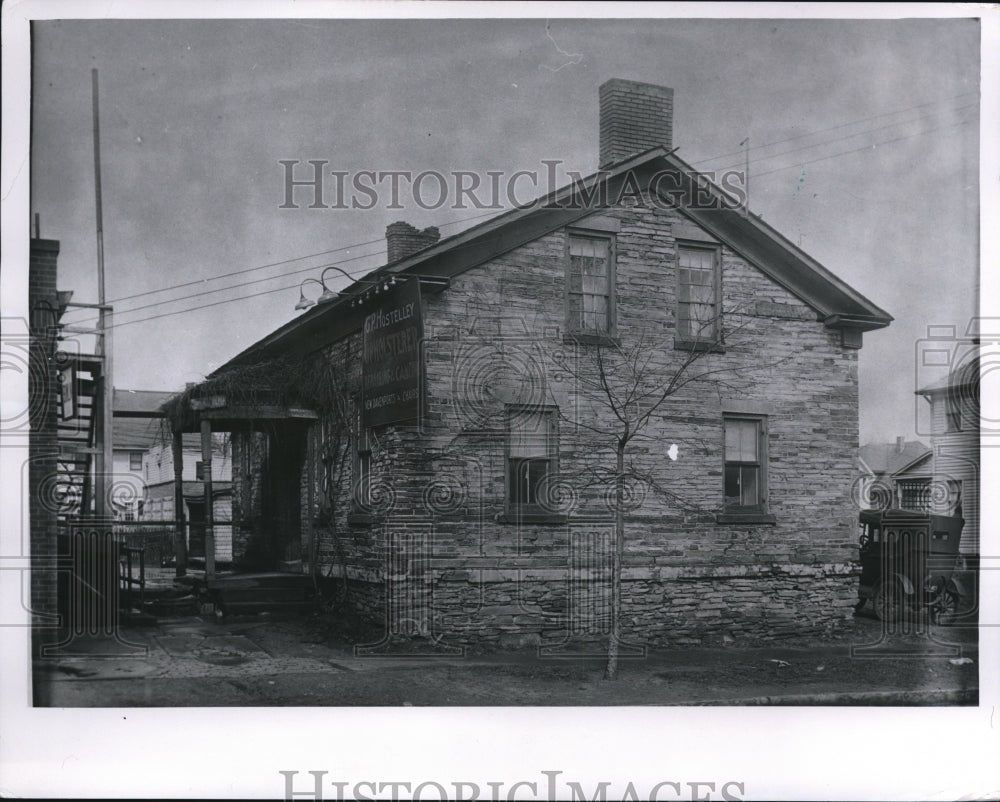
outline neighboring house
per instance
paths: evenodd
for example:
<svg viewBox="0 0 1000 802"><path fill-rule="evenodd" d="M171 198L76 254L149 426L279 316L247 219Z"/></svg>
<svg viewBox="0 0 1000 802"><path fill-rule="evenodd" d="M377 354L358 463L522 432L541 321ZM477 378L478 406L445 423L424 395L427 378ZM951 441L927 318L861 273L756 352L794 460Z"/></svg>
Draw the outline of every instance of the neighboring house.
<svg viewBox="0 0 1000 802"><path fill-rule="evenodd" d="M906 441L904 437L897 437L895 443L868 444L859 448L859 484L858 501L861 509L884 509L892 507L931 512L932 506L931 492L933 475L931 463L932 450L920 441ZM955 508L943 509L939 503L933 506L935 512L952 514Z"/></svg>
<svg viewBox="0 0 1000 802"><path fill-rule="evenodd" d="M116 389L114 399L114 481L113 502L117 519L124 522L135 521L141 524L135 531L152 531L150 523L174 520L174 479L171 435L160 407L175 394L166 392ZM191 525L188 529L188 550L191 557L204 557L204 543L201 525L204 520L203 476L200 437L189 434L182 439L183 470L182 475L186 520ZM228 438L217 434L213 439L213 496L216 519L228 523L220 529L216 541L216 555L219 560L231 560L231 538L228 524L231 519L231 464Z"/></svg>
<svg viewBox="0 0 1000 802"><path fill-rule="evenodd" d="M170 394L152 391L138 391L115 388L113 402L113 481L111 493L112 510L117 521L134 521L142 517L146 498L146 473L144 467L144 458L149 449L169 435L158 408Z"/></svg>
<svg viewBox="0 0 1000 802"><path fill-rule="evenodd" d="M930 425L933 454L932 467L935 485L939 493L957 492L961 499L961 514L965 521L960 546L960 552L970 558L978 558L980 551L980 522L979 509L980 487L979 473L980 465L980 403L979 392L980 372L978 355L974 352L963 360L943 379L918 390L917 394L925 398L930 404Z"/></svg>
<svg viewBox="0 0 1000 802"><path fill-rule="evenodd" d="M615 493L593 486L588 469L615 465L596 429L614 428L616 415L585 392L603 348L639 349L647 374L639 394L660 389L686 360L695 359L701 379L685 385L661 407L633 456L647 468L650 480L628 486L622 595L624 638L634 643L660 644L767 638L823 629L850 616L857 599L856 514L851 497L858 443L858 360L864 332L886 327L892 318L758 218L740 209L671 150L673 91L614 79L600 87L600 170L587 185L597 199L573 204L574 188L559 189L546 203L519 208L440 242L435 231L396 223L387 228L388 263L262 339L175 400L170 413L176 431L232 431L236 561L251 569L294 569L311 560L323 576L345 579L356 612L385 623L390 634L425 634L453 643L552 644L607 634ZM286 366L305 355L315 358L325 403L262 378L269 365ZM256 382L271 402L246 405L246 390ZM346 436L349 448L343 483L335 454ZM341 425L344 406L351 408L349 432Z"/></svg>

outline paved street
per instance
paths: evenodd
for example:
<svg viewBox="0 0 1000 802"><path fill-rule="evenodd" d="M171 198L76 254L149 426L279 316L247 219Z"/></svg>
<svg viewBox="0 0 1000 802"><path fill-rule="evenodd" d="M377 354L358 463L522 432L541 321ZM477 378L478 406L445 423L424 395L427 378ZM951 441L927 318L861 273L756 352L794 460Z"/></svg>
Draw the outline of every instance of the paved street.
<svg viewBox="0 0 1000 802"><path fill-rule="evenodd" d="M117 641L74 641L62 650L67 654L42 661L36 673L37 704L60 707L201 706L507 705L867 704L872 705L976 704L978 694L978 651L973 628L948 627L884 638L880 621L856 617L844 633L824 639L795 639L758 648L735 646L652 651L644 657L623 660L618 681L603 680L603 661L599 654L539 656L532 651L463 656L447 650L382 647L357 651L348 643L334 638L319 616L280 621L262 618L228 621L205 616L162 620L154 626L123 628Z"/></svg>

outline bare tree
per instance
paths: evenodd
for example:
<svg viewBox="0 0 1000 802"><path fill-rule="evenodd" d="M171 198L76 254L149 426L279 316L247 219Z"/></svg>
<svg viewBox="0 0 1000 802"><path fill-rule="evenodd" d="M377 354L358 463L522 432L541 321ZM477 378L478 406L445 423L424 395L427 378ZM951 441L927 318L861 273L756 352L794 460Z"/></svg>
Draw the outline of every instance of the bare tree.
<svg viewBox="0 0 1000 802"><path fill-rule="evenodd" d="M683 509L700 509L666 488L652 470L637 464L636 444L642 441L661 443L650 431L650 426L667 401L693 383L711 383L719 388L736 389L734 382L741 373L771 366L756 364L727 364L723 357L711 358L750 321L734 307L715 319L700 322L692 345L680 350L648 330L629 331L624 337L581 346L581 351L590 362L578 366L575 377L579 399L590 414L571 419L562 411L561 416L569 422L597 436L599 447L591 452L591 463L580 468L584 486L603 486L613 490L612 505L615 520L612 558L611 615L605 679L616 679L618 673L622 610L622 570L625 547L628 483L641 483ZM656 456L677 459L677 450L675 445ZM602 464L613 453L613 467ZM735 323L726 330L724 322Z"/></svg>

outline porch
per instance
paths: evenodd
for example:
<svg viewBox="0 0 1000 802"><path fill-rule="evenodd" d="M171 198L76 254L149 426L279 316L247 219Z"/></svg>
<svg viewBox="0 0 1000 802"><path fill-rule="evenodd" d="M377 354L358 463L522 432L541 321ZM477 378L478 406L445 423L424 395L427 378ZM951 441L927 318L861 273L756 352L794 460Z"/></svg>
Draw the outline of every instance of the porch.
<svg viewBox="0 0 1000 802"><path fill-rule="evenodd" d="M275 403L238 403L222 394L197 395L189 391L173 401L168 412L172 425L175 481L174 577L179 579L200 568L200 588L226 593L233 605L249 604L250 589L264 587L260 582L236 582L231 577L296 575L303 576L312 539L312 515L303 514L303 484L307 489L306 509L313 509L315 459L312 426L319 414L303 405ZM197 508L199 520L185 520L190 505L181 476L181 446L184 433L200 433L202 462L201 499L215 499L213 481L213 435L220 432L229 435L235 453L237 443L241 443L239 480L231 484L233 499L231 520L219 521L214 503L203 503ZM229 539L232 562L225 571L218 563L218 539L221 534ZM277 598L295 582L266 582ZM249 459L249 443L261 444L260 453ZM204 559L200 566L195 560L199 555Z"/></svg>

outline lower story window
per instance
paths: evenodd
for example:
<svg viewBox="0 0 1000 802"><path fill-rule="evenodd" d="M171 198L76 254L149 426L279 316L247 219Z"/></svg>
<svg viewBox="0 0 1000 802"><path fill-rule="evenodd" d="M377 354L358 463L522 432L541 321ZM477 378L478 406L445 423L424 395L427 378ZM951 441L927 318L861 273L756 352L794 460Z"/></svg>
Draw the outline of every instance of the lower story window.
<svg viewBox="0 0 1000 802"><path fill-rule="evenodd" d="M544 511L546 488L556 469L557 447L554 410L510 408L508 412L507 485L507 506L510 511L535 512Z"/></svg>
<svg viewBox="0 0 1000 802"><path fill-rule="evenodd" d="M724 416L725 442L724 491L724 506L728 511L764 512L766 505L766 449L765 426L766 420L762 417Z"/></svg>

